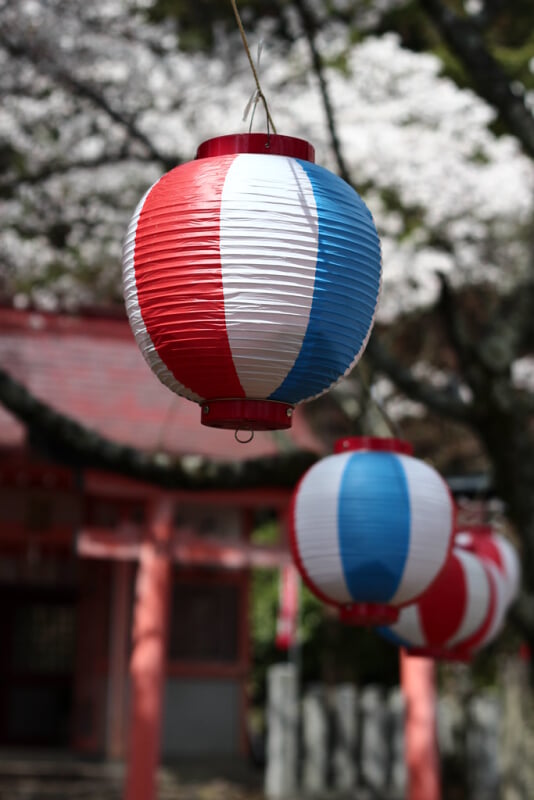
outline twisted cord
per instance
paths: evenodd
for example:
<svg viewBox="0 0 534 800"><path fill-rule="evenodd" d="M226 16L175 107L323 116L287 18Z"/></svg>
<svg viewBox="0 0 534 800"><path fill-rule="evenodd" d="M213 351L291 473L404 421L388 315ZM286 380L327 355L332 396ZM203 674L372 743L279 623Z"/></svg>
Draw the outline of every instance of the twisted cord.
<svg viewBox="0 0 534 800"><path fill-rule="evenodd" d="M257 71L251 54L246 35L237 6L237 0L231 0L231 4L234 12L238 28L240 32L243 44L256 85L256 98L262 101L265 110L268 126L275 135L277 132L273 120L270 113L267 101L263 93Z"/></svg>

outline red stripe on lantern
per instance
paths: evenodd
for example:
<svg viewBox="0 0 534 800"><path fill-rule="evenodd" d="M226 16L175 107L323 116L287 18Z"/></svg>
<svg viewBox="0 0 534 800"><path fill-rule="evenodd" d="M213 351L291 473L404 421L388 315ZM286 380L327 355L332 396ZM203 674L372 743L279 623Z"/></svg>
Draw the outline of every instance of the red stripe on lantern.
<svg viewBox="0 0 534 800"><path fill-rule="evenodd" d="M493 535L493 530L491 526L482 525L476 526L472 525L458 531L457 533L466 538L460 542L459 546L474 553L482 559L486 559L495 564L501 572L505 573L505 566L502 555L498 545Z"/></svg>
<svg viewBox="0 0 534 800"><path fill-rule="evenodd" d="M489 604L487 613L482 626L469 637L458 643L459 650L470 654L478 648L484 641L493 622L495 614L497 613L497 588L495 584L495 579L490 570L484 567L484 570L488 579L490 592L489 593Z"/></svg>
<svg viewBox="0 0 534 800"><path fill-rule="evenodd" d="M431 586L419 601L419 612L424 635L429 647L441 647L457 632L467 606L467 588L464 571L460 560L452 552L441 572Z"/></svg>
<svg viewBox="0 0 534 800"><path fill-rule="evenodd" d="M137 227L134 260L138 300L144 323L160 358L179 382L203 398L210 399L216 385L219 396L240 398L245 396L236 372L227 336L220 254L220 203L225 178L234 156L190 162L166 174L150 191L142 208Z"/></svg>

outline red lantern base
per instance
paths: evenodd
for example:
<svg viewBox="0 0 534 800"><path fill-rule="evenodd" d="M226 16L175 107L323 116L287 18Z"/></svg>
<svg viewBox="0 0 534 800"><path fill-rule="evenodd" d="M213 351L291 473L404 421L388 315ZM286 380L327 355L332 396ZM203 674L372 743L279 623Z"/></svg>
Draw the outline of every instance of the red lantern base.
<svg viewBox="0 0 534 800"><path fill-rule="evenodd" d="M201 418L201 423L206 426L248 432L267 430L287 429L291 427L292 422L293 406L288 404L275 401L243 398L244 399L220 399L207 401L202 405Z"/></svg>
<svg viewBox="0 0 534 800"><path fill-rule="evenodd" d="M399 616L399 608L385 604L371 603L356 603L349 605L341 606L339 610L339 618L343 623L357 625L389 625L395 623Z"/></svg>

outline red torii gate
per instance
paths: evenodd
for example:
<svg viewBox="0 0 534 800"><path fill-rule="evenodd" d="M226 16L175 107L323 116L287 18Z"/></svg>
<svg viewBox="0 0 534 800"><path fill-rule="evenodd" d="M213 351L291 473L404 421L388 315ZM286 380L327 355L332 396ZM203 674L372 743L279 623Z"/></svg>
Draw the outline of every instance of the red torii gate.
<svg viewBox="0 0 534 800"><path fill-rule="evenodd" d="M173 525L176 500L175 494L154 491L149 499L147 520L143 530L129 523L111 531L85 526L77 536L77 552L81 557L113 560L119 563L113 612L116 630L126 630L128 615L127 589L130 563L137 561L139 566L135 594L130 665L130 715L124 800L155 800L162 725L162 700L165 677L172 567L174 561L202 565L223 566L230 570L248 567L276 568L289 563L290 557L286 546L260 546L244 542L226 544L198 539L187 530L181 532ZM121 712L126 667L125 654L115 657L111 680L111 696L116 707L110 709L111 729L110 752L118 756L121 752L124 735ZM281 517L285 512L289 498L288 491L265 491L248 493L247 502L261 502L277 509Z"/></svg>

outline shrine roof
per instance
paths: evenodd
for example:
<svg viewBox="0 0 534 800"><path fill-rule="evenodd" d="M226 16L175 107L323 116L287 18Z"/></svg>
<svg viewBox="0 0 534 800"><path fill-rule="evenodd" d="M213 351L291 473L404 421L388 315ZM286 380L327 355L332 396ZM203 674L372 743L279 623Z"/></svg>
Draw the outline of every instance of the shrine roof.
<svg viewBox="0 0 534 800"><path fill-rule="evenodd" d="M200 406L175 395L160 383L147 366L137 347L126 318L85 315L62 315L0 307L0 366L38 398L59 411L115 441L153 452L166 452L174 454L197 454L219 459L246 459L273 454L290 445L320 453L321 445L309 429L300 410L296 410L290 431L256 432L253 441L245 445L237 442L232 431L214 429L200 425ZM23 447L26 438L25 428L15 417L0 406L0 447Z"/></svg>

